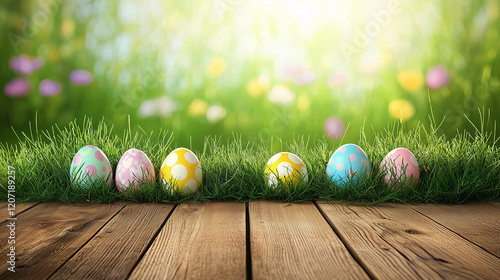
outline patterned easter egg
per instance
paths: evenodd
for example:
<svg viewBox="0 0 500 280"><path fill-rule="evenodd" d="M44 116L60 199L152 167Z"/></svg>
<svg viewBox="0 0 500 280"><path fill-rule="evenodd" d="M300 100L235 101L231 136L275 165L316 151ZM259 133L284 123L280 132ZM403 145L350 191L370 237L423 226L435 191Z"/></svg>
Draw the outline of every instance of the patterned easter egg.
<svg viewBox="0 0 500 280"><path fill-rule="evenodd" d="M398 184L404 184L409 182L413 178L412 184L415 186L419 180L420 174L417 160L412 152L405 148L396 148L388 153L383 160L380 165L380 172L384 174L384 182L389 185Z"/></svg>
<svg viewBox="0 0 500 280"><path fill-rule="evenodd" d="M269 187L277 187L279 179L284 185L289 186L299 186L308 182L308 174L307 169L305 165L301 159L293 153L285 152L281 152L272 156L267 163L265 169L265 173L267 181Z"/></svg>
<svg viewBox="0 0 500 280"><path fill-rule="evenodd" d="M93 184L91 183L98 181L97 179L103 180L107 180L108 185L110 185L112 181L113 175L111 164L105 154L99 148L89 145L80 149L74 157L71 164L70 173L71 180L76 187L88 188Z"/></svg>
<svg viewBox="0 0 500 280"><path fill-rule="evenodd" d="M129 188L137 189L141 183L149 182L153 183L155 179L155 174L153 165L145 153L137 149L132 148L125 152L122 156L117 166L116 171L116 177L115 181L118 191L122 191Z"/></svg>
<svg viewBox="0 0 500 280"><path fill-rule="evenodd" d="M165 159L160 170L160 180L166 188L167 190L174 191L180 191L184 194L194 193L198 190L202 183L202 167L197 157L193 152L186 148L178 148L171 152Z"/></svg>
<svg viewBox="0 0 500 280"><path fill-rule="evenodd" d="M371 169L370 163L366 154L360 147L354 144L345 144L337 149L333 154L330 159L327 166L326 171L328 178L338 186L343 188L349 185L351 181L353 185L357 185L361 183L363 179L370 175Z"/></svg>

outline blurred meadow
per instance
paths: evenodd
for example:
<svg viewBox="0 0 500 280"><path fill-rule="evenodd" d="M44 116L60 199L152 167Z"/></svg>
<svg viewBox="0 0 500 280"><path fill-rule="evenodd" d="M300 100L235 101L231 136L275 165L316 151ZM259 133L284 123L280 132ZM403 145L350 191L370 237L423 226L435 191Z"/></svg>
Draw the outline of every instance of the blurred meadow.
<svg viewBox="0 0 500 280"><path fill-rule="evenodd" d="M17 143L13 130L29 132L29 123L37 122L38 130L67 125L74 120L82 124L84 116L113 125L117 135L130 126L135 131L155 132L168 130L173 132L176 145L202 149L205 136L220 136L224 139L239 135L246 141L275 138L287 141L298 135L327 136L333 141L358 142L363 125L367 134L385 129L396 122L403 122L406 128L429 123L430 103L441 133L453 137L458 130L473 130L471 123L480 124L479 108L486 108L486 129L492 130L496 120L500 120L500 60L499 53L500 1L437 0L433 1L393 0L389 1L223 0L196 1L124 0L95 1L37 0L5 0L0 5L0 33L1 39L0 82L2 89L0 96L0 142Z"/></svg>

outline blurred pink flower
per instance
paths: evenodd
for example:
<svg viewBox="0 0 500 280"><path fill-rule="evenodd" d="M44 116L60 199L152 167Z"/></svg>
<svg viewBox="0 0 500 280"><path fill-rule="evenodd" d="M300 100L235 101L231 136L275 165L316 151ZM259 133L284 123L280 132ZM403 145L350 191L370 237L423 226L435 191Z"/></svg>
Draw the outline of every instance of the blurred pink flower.
<svg viewBox="0 0 500 280"><path fill-rule="evenodd" d="M88 85L92 83L93 81L93 77L92 73L89 72L84 70L73 70L70 75L70 82L76 85Z"/></svg>
<svg viewBox="0 0 500 280"><path fill-rule="evenodd" d="M439 65L432 68L427 72L426 81L427 86L432 89L437 89L447 85L449 83L450 79L449 75L445 68L443 66Z"/></svg>
<svg viewBox="0 0 500 280"><path fill-rule="evenodd" d="M339 73L334 75L329 78L327 83L329 87L332 87L337 86L343 84L347 81L347 77L346 75L342 73Z"/></svg>
<svg viewBox="0 0 500 280"><path fill-rule="evenodd" d="M27 75L28 75L39 69L39 68L43 66L43 61L39 58L34 58L32 61L26 54L22 54L22 55L15 57L11 58L9 62L9 65L12 70L20 74Z"/></svg>
<svg viewBox="0 0 500 280"><path fill-rule="evenodd" d="M44 79L46 80L42 80L39 85L39 90L42 95L46 97L49 97L57 95L61 92L62 88L60 83L53 81L54 80Z"/></svg>
<svg viewBox="0 0 500 280"><path fill-rule="evenodd" d="M284 73L284 78L288 80L292 80L298 85L304 85L309 84L315 81L316 77L316 75L313 71L309 70L307 70L306 65L302 64L289 64L284 68L283 75Z"/></svg>
<svg viewBox="0 0 500 280"><path fill-rule="evenodd" d="M316 77L315 73L312 71L307 71L300 73L295 79L295 83L298 85L304 85L309 84L315 81Z"/></svg>
<svg viewBox="0 0 500 280"><path fill-rule="evenodd" d="M4 88L6 95L13 97L19 97L23 96L27 94L31 87L30 83L24 78L15 78L15 79L6 84Z"/></svg>
<svg viewBox="0 0 500 280"><path fill-rule="evenodd" d="M334 139L338 139L342 138L344 134L346 129L344 124L342 120L338 117L334 116L329 118L325 121L324 128L325 133L329 138Z"/></svg>
<svg viewBox="0 0 500 280"><path fill-rule="evenodd" d="M286 79L294 79L298 77L299 75L305 71L305 67L301 64L289 64L285 66L284 73Z"/></svg>

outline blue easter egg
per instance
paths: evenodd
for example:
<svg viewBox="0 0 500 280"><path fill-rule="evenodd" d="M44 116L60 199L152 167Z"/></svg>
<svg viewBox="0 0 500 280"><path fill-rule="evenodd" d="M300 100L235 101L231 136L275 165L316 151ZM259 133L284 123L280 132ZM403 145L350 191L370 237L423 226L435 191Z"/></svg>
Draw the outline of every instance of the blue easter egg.
<svg viewBox="0 0 500 280"><path fill-rule="evenodd" d="M370 175L371 169L370 163L366 154L360 147L354 144L345 144L337 149L333 154L330 159L327 166L326 171L328 178L338 186L344 188L350 184L350 181L355 186L361 183L363 179Z"/></svg>

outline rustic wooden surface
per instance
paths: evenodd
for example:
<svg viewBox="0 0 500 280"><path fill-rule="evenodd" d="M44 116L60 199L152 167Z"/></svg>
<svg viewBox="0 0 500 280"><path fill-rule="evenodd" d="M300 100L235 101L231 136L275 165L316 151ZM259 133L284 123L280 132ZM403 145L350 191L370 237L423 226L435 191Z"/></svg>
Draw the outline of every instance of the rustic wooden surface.
<svg viewBox="0 0 500 280"><path fill-rule="evenodd" d="M12 208L11 207L9 208L7 203L1 203L0 206L0 222L1 222L7 219L7 218L14 217L22 213L32 207L36 205L35 203L27 203L15 204L15 207L13 211L15 215L13 216L10 215L10 211L8 209Z"/></svg>
<svg viewBox="0 0 500 280"><path fill-rule="evenodd" d="M0 204L0 257L0 279L246 279L468 279L498 279L500 272L500 204L483 202L468 203L454 206L442 205L408 205L386 204L366 207L325 202L307 202L290 205L276 202L258 201L245 204L233 202L216 202L197 204L77 204L69 205L45 203L16 206L16 273L8 272L7 255L10 245L6 242L11 230L7 226L9 216L6 204Z"/></svg>
<svg viewBox="0 0 500 280"><path fill-rule="evenodd" d="M295 279L299 274L301 279L332 279L337 278L368 279L367 275L351 256L340 239L335 234L312 202L298 203L287 207L281 203L261 201L263 202L249 202L251 256L252 260L252 276L256 279Z"/></svg>
<svg viewBox="0 0 500 280"><path fill-rule="evenodd" d="M130 204L125 207L111 220L107 223L105 227L58 271L50 279L123 279L127 277L135 266L138 260L146 250L173 208L173 205L155 204Z"/></svg>
<svg viewBox="0 0 500 280"><path fill-rule="evenodd" d="M0 262L0 279L9 279L15 276L20 279L46 279L68 259L92 238L96 232L100 230L104 224L124 206L117 204L110 205L102 204L83 204L67 205L51 203L47 204L40 204L17 216L15 233L17 265L15 274L7 270L8 265L5 261ZM7 252L9 245L3 238L8 236L6 225L2 224L0 233L2 238L1 252Z"/></svg>
<svg viewBox="0 0 500 280"><path fill-rule="evenodd" d="M439 205L430 205L410 206L415 210L456 233L466 239L480 246L500 258L500 241L497 237L500 232L500 204L496 203L478 202L473 202L460 205L447 206Z"/></svg>
<svg viewBox="0 0 500 280"><path fill-rule="evenodd" d="M131 279L244 279L246 275L246 248L245 204L232 202L216 202L200 204L185 204L179 205L131 276Z"/></svg>
<svg viewBox="0 0 500 280"><path fill-rule="evenodd" d="M425 279L452 278L487 279L500 272L500 259L464 239L455 233L432 221L405 205L381 205L373 207L353 206L343 206L336 204L320 203L319 206L337 230L376 278L393 279Z"/></svg>

